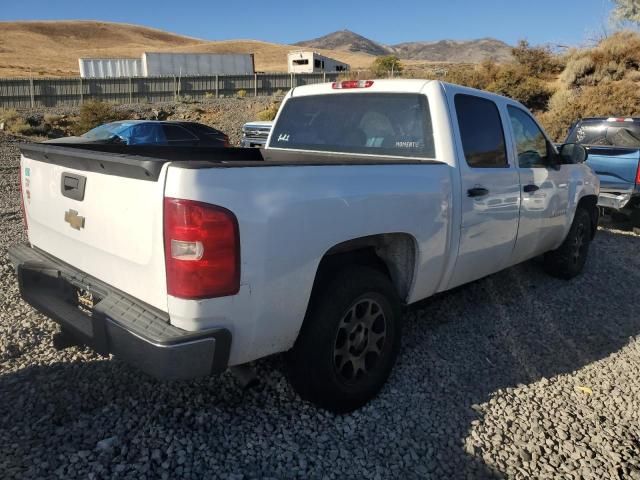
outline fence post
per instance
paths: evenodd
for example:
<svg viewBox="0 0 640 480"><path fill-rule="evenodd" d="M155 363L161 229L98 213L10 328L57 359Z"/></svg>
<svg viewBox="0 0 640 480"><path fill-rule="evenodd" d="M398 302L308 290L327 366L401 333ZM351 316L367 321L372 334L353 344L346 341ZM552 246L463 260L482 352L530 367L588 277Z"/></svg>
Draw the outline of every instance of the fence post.
<svg viewBox="0 0 640 480"><path fill-rule="evenodd" d="M83 103L83 86L82 77L79 77L80 96L80 105L84 104Z"/></svg>
<svg viewBox="0 0 640 480"><path fill-rule="evenodd" d="M219 79L218 75L215 75L215 97L218 98L219 98Z"/></svg>
<svg viewBox="0 0 640 480"><path fill-rule="evenodd" d="M34 95L34 89L33 78L31 77L29 78L30 94L30 100L31 108L34 108L35 106Z"/></svg>
<svg viewBox="0 0 640 480"><path fill-rule="evenodd" d="M257 97L258 95L258 91L257 80L258 78L257 73L254 73L254 97Z"/></svg>
<svg viewBox="0 0 640 480"><path fill-rule="evenodd" d="M174 102L177 102L177 87L176 78L177 77L173 76L173 88L174 98Z"/></svg>
<svg viewBox="0 0 640 480"><path fill-rule="evenodd" d="M133 103L132 98L133 94L132 87L132 78L130 77L128 78L129 94L129 104L131 104Z"/></svg>
<svg viewBox="0 0 640 480"><path fill-rule="evenodd" d="M290 75L290 88L294 88L294 83L293 85L294 79L294 75L292 72Z"/></svg>
<svg viewBox="0 0 640 480"><path fill-rule="evenodd" d="M326 73L327 72L323 71L323 83L326 83Z"/></svg>

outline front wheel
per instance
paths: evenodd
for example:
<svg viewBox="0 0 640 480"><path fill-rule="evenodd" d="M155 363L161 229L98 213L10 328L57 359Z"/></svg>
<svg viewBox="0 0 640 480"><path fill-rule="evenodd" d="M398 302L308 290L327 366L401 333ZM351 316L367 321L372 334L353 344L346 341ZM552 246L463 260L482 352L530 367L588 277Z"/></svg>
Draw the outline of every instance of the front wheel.
<svg viewBox="0 0 640 480"><path fill-rule="evenodd" d="M566 238L559 248L544 255L544 266L547 273L560 278L569 279L574 277L582 271L587 259L590 241L591 241L591 218L587 210L578 207L575 214L574 219Z"/></svg>
<svg viewBox="0 0 640 480"><path fill-rule="evenodd" d="M395 362L400 345L401 325L401 313L400 302L392 284L386 276L377 270L364 267L352 267L341 272L319 292L315 292L302 329L294 347L287 355L291 383L300 396L336 413L349 412L363 405L376 395L386 381Z"/></svg>

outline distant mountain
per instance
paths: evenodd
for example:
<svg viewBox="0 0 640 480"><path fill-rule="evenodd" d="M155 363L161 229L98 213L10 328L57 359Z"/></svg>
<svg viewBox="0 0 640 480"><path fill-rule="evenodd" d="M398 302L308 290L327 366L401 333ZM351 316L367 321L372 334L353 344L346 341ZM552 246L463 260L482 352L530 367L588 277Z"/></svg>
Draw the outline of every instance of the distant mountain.
<svg viewBox="0 0 640 480"><path fill-rule="evenodd" d="M391 53L391 50L387 47L375 42L349 30L340 30L318 38L306 41L301 41L293 45L309 48L337 50L361 53L377 56L385 55Z"/></svg>
<svg viewBox="0 0 640 480"><path fill-rule="evenodd" d="M385 45L381 44L348 30L342 30L315 39L299 42L294 45L307 48L326 49L366 54L376 56L395 54L401 59L440 62L463 63L479 63L485 60L493 60L499 62L504 62L511 59L511 47L503 41L489 38L465 41L443 40L435 42L407 42L394 45Z"/></svg>
<svg viewBox="0 0 640 480"><path fill-rule="evenodd" d="M413 42L403 43L393 46L394 51L398 57L403 59L450 62L459 63L479 63L485 60L492 60L498 62L505 62L510 60L512 56L511 51L511 47L507 44L499 40L488 38L466 41L443 40L436 42Z"/></svg>

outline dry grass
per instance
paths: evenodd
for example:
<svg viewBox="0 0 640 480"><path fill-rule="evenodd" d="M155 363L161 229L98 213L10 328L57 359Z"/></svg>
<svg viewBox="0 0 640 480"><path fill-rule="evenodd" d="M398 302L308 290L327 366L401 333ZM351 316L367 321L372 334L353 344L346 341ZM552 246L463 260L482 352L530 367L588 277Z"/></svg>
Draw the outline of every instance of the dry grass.
<svg viewBox="0 0 640 480"><path fill-rule="evenodd" d="M288 52L299 47L250 40L208 41L182 36L154 29L133 25L103 22L83 21L62 21L38 22L0 22L0 77L78 76L78 57L138 57L145 51L193 52L198 53L254 53L256 71L287 72L286 60ZM347 52L321 50L322 53L352 65L354 69L367 68L375 57Z"/></svg>

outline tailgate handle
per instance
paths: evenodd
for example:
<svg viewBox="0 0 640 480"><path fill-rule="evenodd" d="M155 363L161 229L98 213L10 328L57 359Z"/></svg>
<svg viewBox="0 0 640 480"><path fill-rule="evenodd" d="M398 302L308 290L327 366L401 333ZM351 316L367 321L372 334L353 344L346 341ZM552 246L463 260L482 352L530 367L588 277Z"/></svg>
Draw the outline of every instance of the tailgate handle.
<svg viewBox="0 0 640 480"><path fill-rule="evenodd" d="M85 176L64 172L63 171L61 178L61 192L63 196L79 201L83 201L85 192L86 178Z"/></svg>

